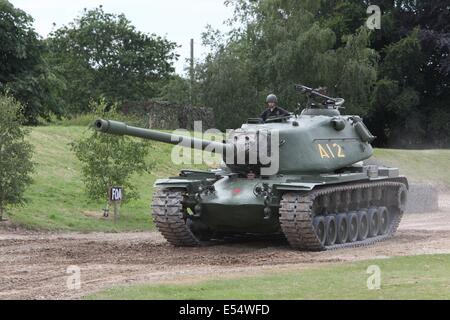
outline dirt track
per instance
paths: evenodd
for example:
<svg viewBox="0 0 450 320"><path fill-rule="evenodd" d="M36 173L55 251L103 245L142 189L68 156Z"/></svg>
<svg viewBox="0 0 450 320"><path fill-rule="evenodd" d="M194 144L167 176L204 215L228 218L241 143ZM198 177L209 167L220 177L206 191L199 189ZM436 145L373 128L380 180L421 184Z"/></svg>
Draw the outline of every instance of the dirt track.
<svg viewBox="0 0 450 320"><path fill-rule="evenodd" d="M285 243L269 243L265 241L252 242L243 244L231 244L202 248L172 248L157 232L109 234L98 233L90 234L68 234L17 232L0 229L0 299L65 299L78 298L97 290L119 284L146 282L177 281L194 281L204 279L231 277L276 269L300 269L308 266L395 256L438 253L450 253L450 195L441 195L440 200L440 212L416 215L406 215L395 238L371 247L316 253L292 251ZM81 290L68 290L66 283L68 275L66 271L71 264L81 267Z"/></svg>

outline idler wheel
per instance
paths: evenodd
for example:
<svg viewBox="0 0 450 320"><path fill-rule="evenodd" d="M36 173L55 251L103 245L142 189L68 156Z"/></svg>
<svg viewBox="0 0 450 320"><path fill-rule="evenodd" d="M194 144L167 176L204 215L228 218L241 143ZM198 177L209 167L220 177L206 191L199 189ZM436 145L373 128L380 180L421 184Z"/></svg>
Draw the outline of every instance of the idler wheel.
<svg viewBox="0 0 450 320"><path fill-rule="evenodd" d="M358 212L358 236L357 240L360 241L367 239L369 233L369 229L367 211L363 210L362 210Z"/></svg>
<svg viewBox="0 0 450 320"><path fill-rule="evenodd" d="M359 226L358 221L358 216L356 212L352 212L348 214L348 237L347 242L351 242L350 243L357 241L358 237Z"/></svg>
<svg viewBox="0 0 450 320"><path fill-rule="evenodd" d="M336 243L341 244L343 244L347 242L348 236L348 222L347 215L345 214L339 214L336 219L337 229L337 236Z"/></svg>
<svg viewBox="0 0 450 320"><path fill-rule="evenodd" d="M325 245L326 237L326 228L325 221L324 217L320 216L314 218L314 228L317 236L319 240L322 245Z"/></svg>
<svg viewBox="0 0 450 320"><path fill-rule="evenodd" d="M379 219L379 235L384 235L388 233L390 224L390 217L388 209L385 207L381 207L378 209Z"/></svg>
<svg viewBox="0 0 450 320"><path fill-rule="evenodd" d="M368 212L369 235L370 238L378 235L380 227L380 219L379 212L378 208L370 208Z"/></svg>
<svg viewBox="0 0 450 320"><path fill-rule="evenodd" d="M335 244L337 239L337 225L335 216L331 215L325 217L326 233L326 235L327 233L325 245L330 246Z"/></svg>

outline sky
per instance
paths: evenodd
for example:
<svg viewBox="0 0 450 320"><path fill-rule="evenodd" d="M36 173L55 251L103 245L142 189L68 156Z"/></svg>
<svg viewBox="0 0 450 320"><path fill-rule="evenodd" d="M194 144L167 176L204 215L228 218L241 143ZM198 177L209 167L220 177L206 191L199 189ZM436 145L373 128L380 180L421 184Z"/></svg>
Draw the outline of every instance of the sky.
<svg viewBox="0 0 450 320"><path fill-rule="evenodd" d="M72 21L81 13L84 8L93 8L103 4L105 12L118 14L123 13L139 31L158 34L182 46L176 52L181 56L175 66L177 74L185 74L184 68L188 65L185 60L190 57L190 39L194 38L195 58L200 60L206 53L208 49L201 46L201 34L205 29L206 25L210 24L213 28L225 31L229 29L222 23L232 16L232 9L225 6L222 0L111 0L74 0L70 1L54 0L8 0L15 6L25 11L33 17L35 30L44 38L53 30L53 23L56 23L56 29Z"/></svg>

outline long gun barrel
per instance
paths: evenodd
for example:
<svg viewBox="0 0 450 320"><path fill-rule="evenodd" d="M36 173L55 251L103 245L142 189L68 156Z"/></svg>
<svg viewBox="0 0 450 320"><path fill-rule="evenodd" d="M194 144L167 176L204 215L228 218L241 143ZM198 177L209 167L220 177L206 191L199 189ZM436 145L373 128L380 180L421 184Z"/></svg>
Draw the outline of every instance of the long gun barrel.
<svg viewBox="0 0 450 320"><path fill-rule="evenodd" d="M206 149L213 152L223 154L226 152L227 144L218 142L194 138L187 136L183 136L147 129L127 125L126 123L109 120L99 119L94 122L94 127L98 132L107 133L118 135L125 135L152 140L175 145L179 145L185 147L202 150Z"/></svg>

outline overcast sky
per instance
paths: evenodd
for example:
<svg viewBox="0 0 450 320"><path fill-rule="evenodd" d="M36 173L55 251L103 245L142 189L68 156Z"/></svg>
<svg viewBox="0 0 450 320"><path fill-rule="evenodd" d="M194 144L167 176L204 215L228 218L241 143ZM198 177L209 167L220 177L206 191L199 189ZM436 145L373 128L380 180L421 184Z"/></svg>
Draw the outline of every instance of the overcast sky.
<svg viewBox="0 0 450 320"><path fill-rule="evenodd" d="M232 15L232 9L227 7L223 4L224 0L114 0L74 0L70 1L54 0L8 0L15 6L25 11L35 19L34 25L37 32L44 37L51 31L55 22L57 28L68 23L81 13L84 8L91 8L103 5L105 11L111 13L124 13L136 28L140 31L164 36L182 46L177 51L180 55L180 60L175 64L177 73L184 73L185 59L190 57L189 41L194 37L195 44L196 58L201 58L207 50L201 47L201 34L205 29L205 25L210 24L217 29L228 30L222 23Z"/></svg>

